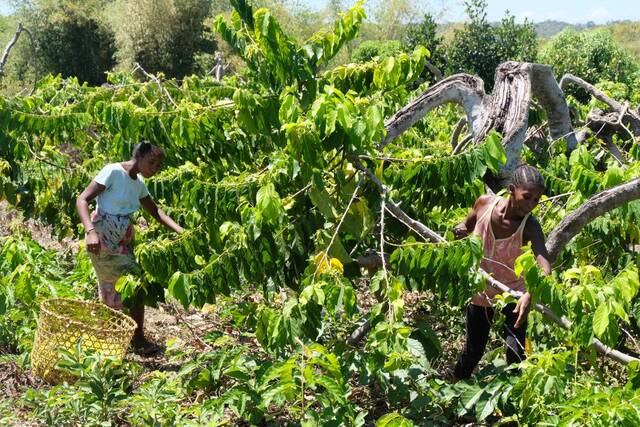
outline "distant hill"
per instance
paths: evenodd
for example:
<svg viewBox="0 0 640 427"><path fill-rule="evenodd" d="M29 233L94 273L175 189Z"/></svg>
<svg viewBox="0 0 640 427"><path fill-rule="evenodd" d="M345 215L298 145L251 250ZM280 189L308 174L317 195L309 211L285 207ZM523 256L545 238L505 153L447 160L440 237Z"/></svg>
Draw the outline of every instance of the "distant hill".
<svg viewBox="0 0 640 427"><path fill-rule="evenodd" d="M589 22L585 24L572 24L562 21L548 20L540 22L534 23L534 26L537 36L543 39L552 37L566 28L571 28L577 31L589 30L598 27L594 22Z"/></svg>

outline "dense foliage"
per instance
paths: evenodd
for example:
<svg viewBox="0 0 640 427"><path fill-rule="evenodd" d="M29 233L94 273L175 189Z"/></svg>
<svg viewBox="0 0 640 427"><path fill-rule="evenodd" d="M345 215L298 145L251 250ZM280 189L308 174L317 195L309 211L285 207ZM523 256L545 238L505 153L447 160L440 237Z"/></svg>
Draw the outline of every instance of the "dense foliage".
<svg viewBox="0 0 640 427"><path fill-rule="evenodd" d="M589 82L596 83L602 81L609 81L630 86L637 84L640 70L637 60L632 57L630 53L618 46L615 42L610 32L606 30L599 30L588 32L578 32L571 30L565 30L548 43L542 50L540 54L540 60L544 63L551 65L558 76L569 73L579 76ZM584 100L589 100L586 93L580 91L579 95Z"/></svg>
<svg viewBox="0 0 640 427"><path fill-rule="evenodd" d="M462 29L454 31L454 36L447 49L447 69L449 73L466 72L477 75L483 79L488 90L493 86L494 73L499 64L508 60L513 60L527 62L535 62L537 51L537 39L532 23L517 24L513 16L508 15L503 18L500 24L494 27L488 21L486 15L487 2L483 0L470 0L465 3L469 20Z"/></svg>
<svg viewBox="0 0 640 427"><path fill-rule="evenodd" d="M366 15L360 2L329 27L301 41L288 34L270 11L236 0L230 17L218 16L213 28L247 66L220 82L201 76L141 83L127 73L108 74L109 85L93 87L51 75L41 81L33 95L0 99L0 197L25 216L49 225L57 236L82 236L73 200L105 163L128 158L132 145L144 137L167 150L165 169L146 182L154 198L189 231L170 236L156 223L145 220L135 253L144 271L143 277L124 277L116 286L128 302L141 297L149 304L178 301L186 308L212 307L228 323L191 345L170 341L167 350L176 369L143 373L138 365L80 351L66 352L60 365L78 377L77 383L30 389L10 404L0 392L0 420L18 424L28 417L46 425L196 425L221 424L399 426L444 424L461 417L505 423L584 425L633 425L640 417L638 363L615 367L598 358L590 343L595 336L611 346L632 347L640 325L638 258L640 207L637 201L612 211L590 224L562 252L552 276L542 278L528 249L516 265L535 298L571 320L573 329L563 330L531 314L529 359L515 367L506 367L500 349L488 353L475 379L454 384L444 380L462 327L461 307L484 285L477 269L483 248L476 237L442 243L425 242L386 209L387 203L398 202L408 214L451 239L451 227L462 219L475 198L485 191L483 177L506 161L500 135L492 132L484 141L452 156L450 138L458 118L455 108L442 106L381 151L375 145L385 136L384 120L426 89L426 84L413 90L429 52L424 47L361 63L333 66L331 60L356 37ZM89 298L93 287L92 268L82 247L76 254L44 249L17 225L15 234L0 240L0 350L10 355L2 358L27 367L39 301L56 295ZM592 195L640 175L640 148L632 138L617 141L627 160L622 166L595 137L568 154L563 140L546 142L542 149L524 148L523 158L542 169L552 200L544 200L535 213L547 232ZM354 258L372 252L389 252L389 263L363 278ZM348 345L351 333L368 320L371 328L360 343ZM359 168L360 163L387 187L384 195ZM586 116L589 106L572 101L577 115ZM419 294L419 304L407 302Z"/></svg>

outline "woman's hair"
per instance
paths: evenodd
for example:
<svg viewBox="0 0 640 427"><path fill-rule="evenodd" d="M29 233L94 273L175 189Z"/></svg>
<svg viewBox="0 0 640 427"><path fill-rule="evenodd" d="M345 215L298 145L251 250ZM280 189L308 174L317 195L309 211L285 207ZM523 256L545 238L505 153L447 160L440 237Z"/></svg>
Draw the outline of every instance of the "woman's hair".
<svg viewBox="0 0 640 427"><path fill-rule="evenodd" d="M153 144L146 140L144 140L134 146L132 154L132 158L142 158L149 155L153 156L157 156L164 159L166 155L163 149Z"/></svg>
<svg viewBox="0 0 640 427"><path fill-rule="evenodd" d="M521 187L525 185L546 189L546 186L542 175L537 168L524 163L518 165L512 175L510 182L512 184L516 187Z"/></svg>

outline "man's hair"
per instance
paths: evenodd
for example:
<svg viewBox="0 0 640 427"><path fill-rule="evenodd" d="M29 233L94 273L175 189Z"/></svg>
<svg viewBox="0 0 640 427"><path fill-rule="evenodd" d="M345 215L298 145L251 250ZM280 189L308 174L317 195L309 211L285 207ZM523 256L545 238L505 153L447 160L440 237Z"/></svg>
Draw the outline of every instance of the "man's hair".
<svg viewBox="0 0 640 427"><path fill-rule="evenodd" d="M546 189L546 186L542 175L537 168L524 163L517 166L511 177L510 183L517 187L521 187L525 185Z"/></svg>
<svg viewBox="0 0 640 427"><path fill-rule="evenodd" d="M132 154L132 158L142 158L149 155L153 156L157 156L164 159L166 155L163 149L153 144L146 140L144 140L134 146Z"/></svg>

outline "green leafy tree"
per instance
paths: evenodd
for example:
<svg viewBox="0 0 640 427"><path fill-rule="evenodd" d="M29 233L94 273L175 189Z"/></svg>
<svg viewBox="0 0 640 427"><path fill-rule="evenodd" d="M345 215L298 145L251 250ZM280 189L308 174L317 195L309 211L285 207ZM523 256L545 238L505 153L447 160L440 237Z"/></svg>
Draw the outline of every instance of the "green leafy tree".
<svg viewBox="0 0 640 427"><path fill-rule="evenodd" d="M86 82L93 86L106 82L106 72L112 69L116 62L115 57L116 49L114 32L100 19L99 8L103 2L83 2L71 0L57 0L23 5L19 10L19 14L23 16L32 32L37 46L36 60L40 75L45 73L60 74L64 77L76 76L81 82ZM19 62L25 64L32 60L33 52L26 42L19 51Z"/></svg>
<svg viewBox="0 0 640 427"><path fill-rule="evenodd" d="M194 73L197 68L196 56L200 52L214 53L215 45L212 35L205 30L204 22L211 10L211 2L207 0L123 0L114 4L111 20L116 30L119 51L118 55L122 66L130 66L136 61L146 70L153 73L161 72L170 77L181 77Z"/></svg>
<svg viewBox="0 0 640 427"><path fill-rule="evenodd" d="M463 29L454 31L454 37L447 48L448 56L448 63L447 70L449 74L464 72L476 74L483 79L487 88L491 89L493 85L494 75L497 66L504 61L513 60L530 62L536 60L537 44L534 27L531 23L516 24L512 15L506 15L498 26L494 27L488 22L486 10L488 3L484 0L470 0L465 3L469 22L465 24Z"/></svg>
<svg viewBox="0 0 640 427"><path fill-rule="evenodd" d="M417 23L412 23L407 26L407 30L403 42L409 50L413 50L419 45L426 47L430 53L430 62L437 68L442 71L445 69L447 63L445 50L443 44L443 37L437 34L438 26L432 14L426 13L421 21ZM429 72L425 72L425 78L428 79L432 74Z"/></svg>
<svg viewBox="0 0 640 427"><path fill-rule="evenodd" d="M631 87L637 78L640 67L637 61L632 57L630 53L623 49L617 44L608 30L603 29L587 32L577 32L567 28L546 45L541 52L541 61L552 66L558 78L566 73L570 73L580 77L593 84L603 81L614 81ZM588 99L586 92L575 91L571 93L584 100Z"/></svg>
<svg viewBox="0 0 640 427"><path fill-rule="evenodd" d="M371 60L375 57L379 57L381 60L397 54L403 50L403 46L401 42L397 40L368 40L361 43L353 52L352 59L355 62L366 62Z"/></svg>

